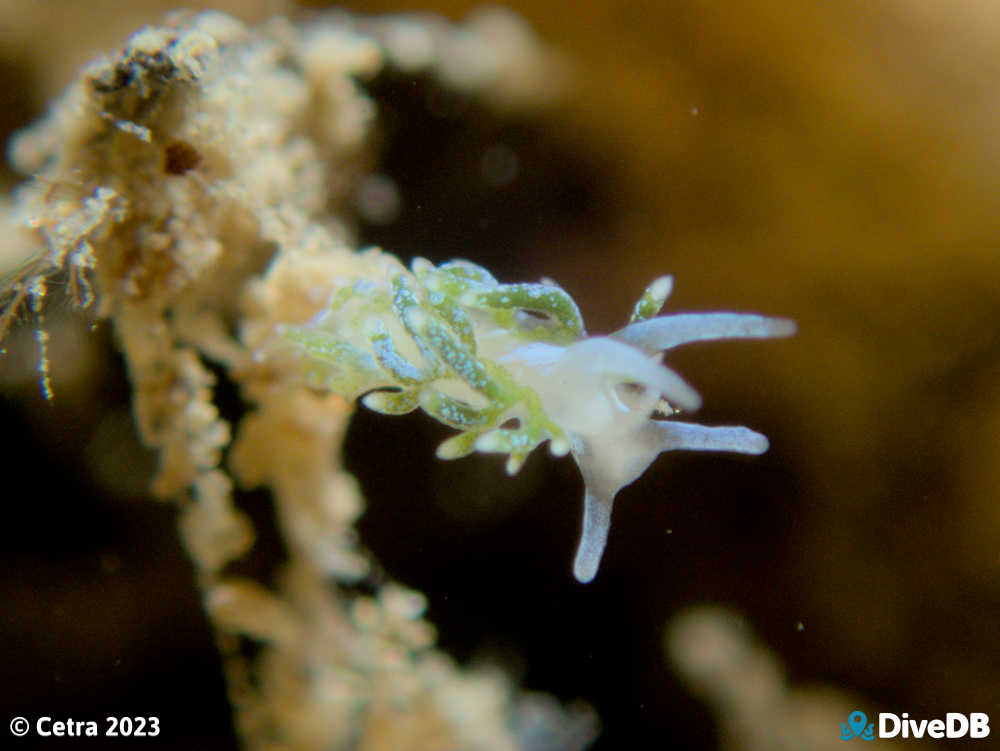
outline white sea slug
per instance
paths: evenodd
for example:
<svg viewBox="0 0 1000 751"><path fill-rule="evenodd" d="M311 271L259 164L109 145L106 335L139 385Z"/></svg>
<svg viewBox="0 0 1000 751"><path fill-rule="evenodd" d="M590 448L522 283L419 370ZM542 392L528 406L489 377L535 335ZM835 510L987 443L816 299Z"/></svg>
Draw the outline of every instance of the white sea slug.
<svg viewBox="0 0 1000 751"><path fill-rule="evenodd" d="M418 408L461 432L439 445L436 455L449 460L477 451L507 454L506 472L515 474L530 452L544 441L555 456L572 453L585 483L583 529L573 568L577 580L587 583L595 577L608 535L614 498L620 489L637 479L661 452L679 449L761 454L769 448L766 437L745 427L711 427L675 420L676 413L697 411L701 401L697 392L661 361L664 352L687 342L716 339L787 337L796 331L794 321L740 313L698 313L657 316L672 288L671 277L659 277L641 297L627 326L605 337L586 336L578 308L567 293L553 283L499 284L487 270L466 261L453 261L437 267L417 258L409 271L390 255L368 250L377 277L344 279L332 292L330 308L308 325L283 328L284 337L300 349L310 384L356 398L373 410L396 415Z"/></svg>

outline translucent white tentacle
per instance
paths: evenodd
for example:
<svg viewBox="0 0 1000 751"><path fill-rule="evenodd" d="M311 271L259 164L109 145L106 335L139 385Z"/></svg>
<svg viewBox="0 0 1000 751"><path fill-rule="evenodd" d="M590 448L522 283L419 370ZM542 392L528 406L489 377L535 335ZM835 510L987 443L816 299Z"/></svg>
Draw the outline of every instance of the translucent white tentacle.
<svg viewBox="0 0 1000 751"><path fill-rule="evenodd" d="M574 562L573 571L575 578L582 583L589 583L596 575L608 537L613 501L613 496L597 496L588 489L585 495L581 537Z"/></svg>
<svg viewBox="0 0 1000 751"><path fill-rule="evenodd" d="M791 336L797 329L795 322L788 319L767 317L754 314L728 313L694 313L662 316L629 325L611 335L613 339L630 344L650 353L669 349L689 342L733 338L770 338Z"/></svg>
<svg viewBox="0 0 1000 751"><path fill-rule="evenodd" d="M763 435L743 426L717 426L713 427L670 420L650 422L648 427L660 433L661 451L674 450L689 450L722 451L757 455L765 453L769 447L768 439Z"/></svg>

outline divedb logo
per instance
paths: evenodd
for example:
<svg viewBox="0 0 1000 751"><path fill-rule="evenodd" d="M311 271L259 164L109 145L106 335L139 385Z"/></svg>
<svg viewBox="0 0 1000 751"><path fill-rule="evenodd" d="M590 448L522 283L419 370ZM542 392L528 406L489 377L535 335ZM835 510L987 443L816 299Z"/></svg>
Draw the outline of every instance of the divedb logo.
<svg viewBox="0 0 1000 751"><path fill-rule="evenodd" d="M873 741L876 737L887 739L893 738L916 739L926 738L939 739L946 738L951 739L968 737L974 739L986 738L990 734L989 717L986 713L974 712L967 714L950 712L942 719L911 719L906 711L900 715L892 713L882 713L878 714L877 735L875 729L875 723L869 723L866 714L858 710L851 712L846 723L841 723L841 739L847 741L859 738L864 741Z"/></svg>

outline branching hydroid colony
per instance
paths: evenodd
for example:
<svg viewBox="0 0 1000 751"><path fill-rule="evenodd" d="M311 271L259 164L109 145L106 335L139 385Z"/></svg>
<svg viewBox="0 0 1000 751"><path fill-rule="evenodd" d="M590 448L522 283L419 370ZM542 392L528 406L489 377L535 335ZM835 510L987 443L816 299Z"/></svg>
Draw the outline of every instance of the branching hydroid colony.
<svg viewBox="0 0 1000 751"><path fill-rule="evenodd" d="M308 356L307 377L312 385L333 390L384 414L404 414L419 408L446 425L462 431L438 446L437 456L450 460L477 451L507 454L507 474L516 474L530 452L546 440L553 455L573 454L585 482L583 530L573 569L576 578L585 583L594 578L606 543L614 498L620 489L637 479L661 452L680 449L760 454L768 449L766 437L744 427L709 427L670 419L677 413L699 409L701 397L678 375L660 362L663 352L688 342L724 338L762 338L788 336L796 330L792 321L749 314L718 313L657 316L672 288L672 277L659 277L642 295L626 327L606 337L587 337L579 310L569 294L553 283L500 284L487 270L466 261L453 261L437 267L418 257L409 272L394 258L371 249L370 276L337 280L328 309L307 326L285 327L284 335Z"/></svg>

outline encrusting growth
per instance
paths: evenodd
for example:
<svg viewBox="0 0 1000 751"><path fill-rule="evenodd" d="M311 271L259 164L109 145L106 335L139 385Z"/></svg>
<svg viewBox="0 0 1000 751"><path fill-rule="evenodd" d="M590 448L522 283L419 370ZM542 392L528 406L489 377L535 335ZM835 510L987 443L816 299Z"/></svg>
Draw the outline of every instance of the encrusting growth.
<svg viewBox="0 0 1000 751"><path fill-rule="evenodd" d="M573 569L581 583L594 579L607 540L613 502L618 491L638 478L661 452L680 449L761 454L769 448L766 437L744 427L708 427L671 419L677 412L698 410L701 397L678 375L660 362L665 351L692 341L728 338L763 338L789 336L796 330L793 321L750 314L712 313L657 316L673 286L671 277L658 278L641 297L627 326L606 337L587 337L579 310L570 296L554 283L500 284L488 271L467 261L452 261L436 267L424 259L415 259L409 272L393 257L371 248L367 276L337 280L328 309L308 324L282 328L283 337L304 352L306 377L311 385L340 393L384 414L403 414L419 408L441 422L462 432L439 445L436 455L450 460L476 451L507 454L507 474L516 474L530 452L546 440L553 455L573 454L585 482L583 529Z"/></svg>

